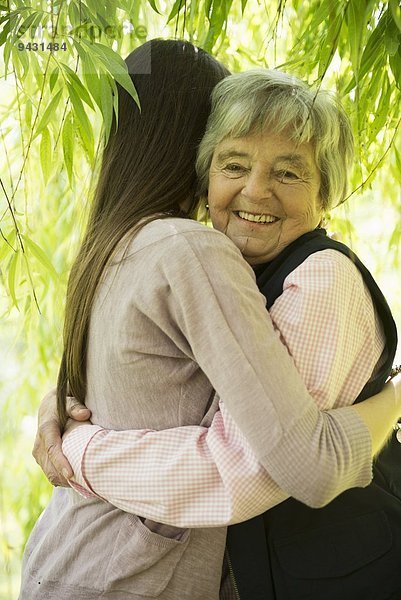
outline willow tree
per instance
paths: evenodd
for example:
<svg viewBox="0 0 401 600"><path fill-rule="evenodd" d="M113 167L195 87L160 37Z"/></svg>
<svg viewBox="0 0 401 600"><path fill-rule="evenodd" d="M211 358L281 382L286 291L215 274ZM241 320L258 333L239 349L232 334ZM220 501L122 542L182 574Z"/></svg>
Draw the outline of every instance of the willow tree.
<svg viewBox="0 0 401 600"><path fill-rule="evenodd" d="M401 9L398 1L381 2L369 0L258 0L111 0L102 3L97 0L4 0L0 7L1 87L0 262L2 322L0 352L2 368L0 406L2 417L0 459L3 476L0 492L0 538L2 558L8 572L16 573L22 544L49 495L51 489L29 458L32 435L32 419L41 396L55 381L60 356L63 306L67 274L85 223L86 209L97 174L99 149L110 134L113 111L117 111L116 81L138 100L122 58L145 40L155 37L178 37L188 39L215 55L235 71L257 66L280 67L315 85L338 91L353 121L358 151L347 204L333 214L332 225L357 248L366 242L366 227L372 250L371 265L393 295L393 308L401 312L392 283L401 237L401 150L399 145L401 70ZM0 581L0 598L13 598L15 583L10 575Z"/></svg>

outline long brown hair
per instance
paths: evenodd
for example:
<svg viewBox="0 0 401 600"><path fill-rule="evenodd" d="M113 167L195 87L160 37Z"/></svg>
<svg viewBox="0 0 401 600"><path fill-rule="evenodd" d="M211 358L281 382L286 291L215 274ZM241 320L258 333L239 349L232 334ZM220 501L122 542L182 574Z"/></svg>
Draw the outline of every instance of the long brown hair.
<svg viewBox="0 0 401 600"><path fill-rule="evenodd" d="M142 220L155 218L156 214L187 216L181 212L180 204L185 201L195 202L196 184L195 161L197 147L203 135L210 110L210 97L213 86L230 73L217 60L188 42L175 40L152 40L132 52L125 61L139 96L141 107L140 111L131 96L117 84L119 100L118 111L118 125L113 121L111 134L103 152L100 174L89 216L86 233L70 274L67 291L64 331L64 350L59 372L57 387L58 411L63 424L66 419L66 392L84 403L86 391L86 360L90 315L96 291L102 272L123 236ZM150 74L145 74L150 51Z"/></svg>

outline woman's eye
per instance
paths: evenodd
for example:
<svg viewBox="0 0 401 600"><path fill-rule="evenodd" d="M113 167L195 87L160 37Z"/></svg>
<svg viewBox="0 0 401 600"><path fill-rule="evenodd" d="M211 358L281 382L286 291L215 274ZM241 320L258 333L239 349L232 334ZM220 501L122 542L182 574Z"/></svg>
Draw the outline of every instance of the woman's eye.
<svg viewBox="0 0 401 600"><path fill-rule="evenodd" d="M224 166L223 170L231 174L240 174L245 171L245 167L239 164L235 163L229 163Z"/></svg>
<svg viewBox="0 0 401 600"><path fill-rule="evenodd" d="M276 172L276 174L277 178L281 181L294 181L299 179L299 178L298 174L292 171L288 170L281 170Z"/></svg>

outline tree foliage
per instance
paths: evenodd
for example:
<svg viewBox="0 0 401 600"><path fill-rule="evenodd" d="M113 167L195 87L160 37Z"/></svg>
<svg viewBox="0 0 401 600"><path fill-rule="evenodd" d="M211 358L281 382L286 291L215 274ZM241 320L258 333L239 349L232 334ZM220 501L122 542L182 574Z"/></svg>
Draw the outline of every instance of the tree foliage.
<svg viewBox="0 0 401 600"><path fill-rule="evenodd" d="M382 276L391 296L393 270L397 266L401 232L401 148L399 144L401 72L401 8L398 0L337 0L109 0L0 0L0 45L1 51L0 140L2 169L0 179L0 308L4 324L1 335L0 358L5 370L0 386L0 408L4 424L0 436L0 460L4 477L0 491L1 551L5 566L14 572L22 546L51 489L29 460L21 462L19 451L28 457L32 436L32 419L41 396L55 381L60 353L63 306L67 276L85 221L87 203L97 176L99 149L110 133L113 112L117 112L116 80L139 102L122 58L138 45L154 37L183 37L214 54L233 71L259 66L280 67L319 87L334 89L340 96L353 121L358 153L351 181L349 202L332 216L332 226L371 256L371 267L378 273L383 262ZM15 583L7 576L0 584L0 598L11 598ZM361 228L370 234L363 240Z"/></svg>

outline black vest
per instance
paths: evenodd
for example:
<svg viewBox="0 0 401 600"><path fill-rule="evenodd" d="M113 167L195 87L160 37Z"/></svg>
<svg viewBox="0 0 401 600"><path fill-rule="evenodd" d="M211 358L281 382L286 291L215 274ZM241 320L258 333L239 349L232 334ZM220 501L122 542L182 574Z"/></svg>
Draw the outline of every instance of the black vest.
<svg viewBox="0 0 401 600"><path fill-rule="evenodd" d="M228 528L227 549L240 600L374 600L401 599L401 445L394 436L375 461L373 482L366 488L354 488L343 493L324 508L312 509L291 498L263 514L248 521ZM302 236L290 245L274 260L256 270L258 288L266 296L268 309L282 293L285 278L311 254L328 248L337 250L350 258L359 270L371 294L375 307L382 322L386 339L385 361L374 379L366 384L356 401L360 401L380 391L391 370L397 343L396 327L386 300L369 272L352 251L344 245L327 237L324 229L318 229Z"/></svg>

